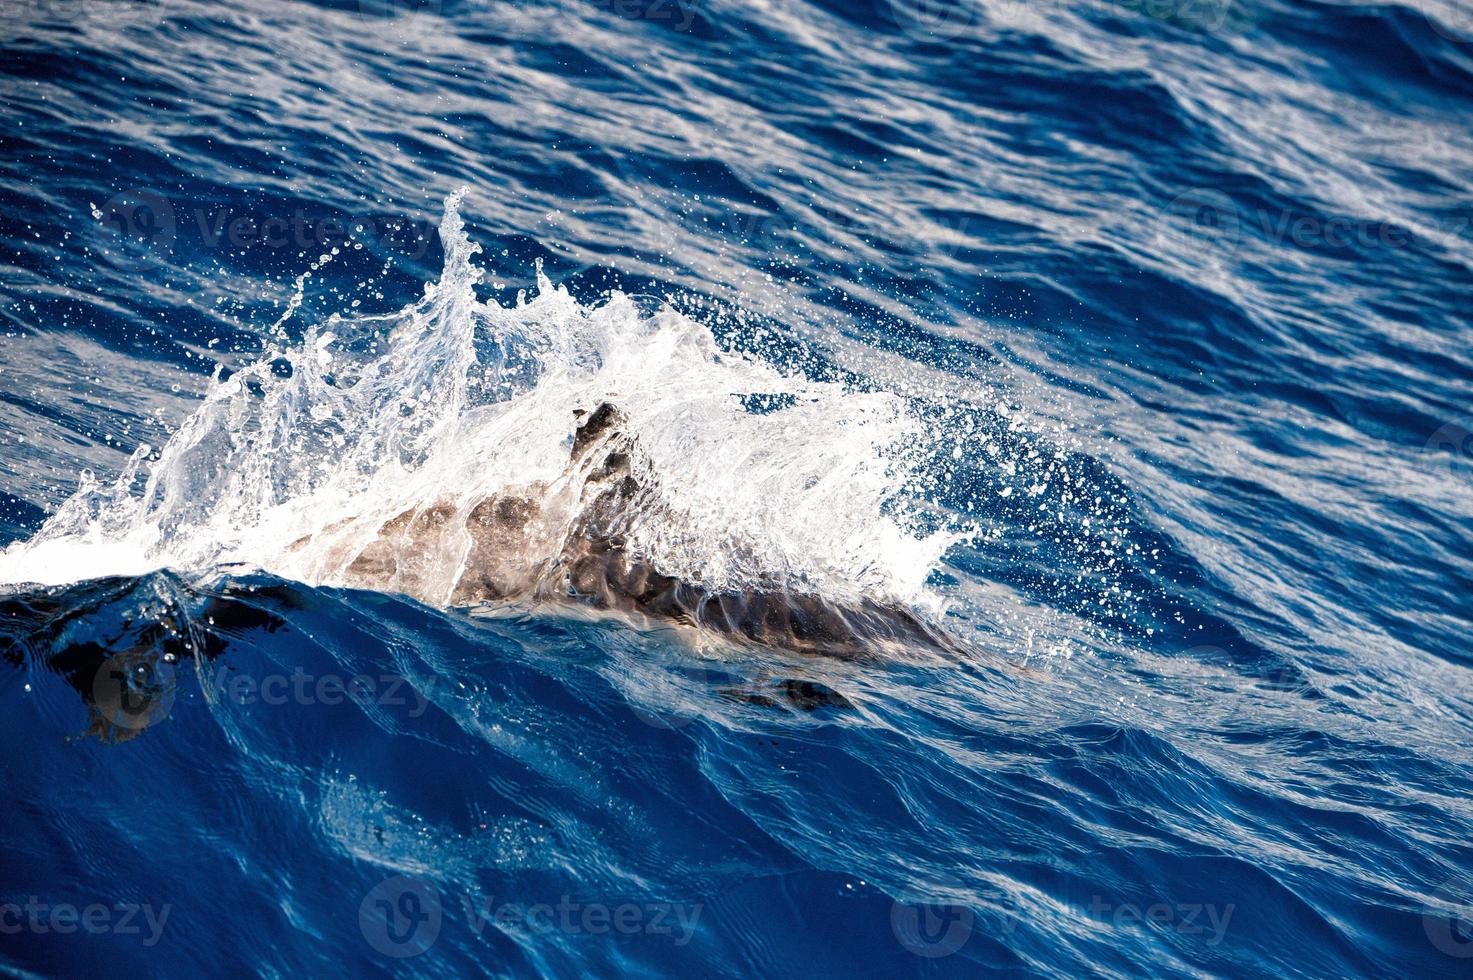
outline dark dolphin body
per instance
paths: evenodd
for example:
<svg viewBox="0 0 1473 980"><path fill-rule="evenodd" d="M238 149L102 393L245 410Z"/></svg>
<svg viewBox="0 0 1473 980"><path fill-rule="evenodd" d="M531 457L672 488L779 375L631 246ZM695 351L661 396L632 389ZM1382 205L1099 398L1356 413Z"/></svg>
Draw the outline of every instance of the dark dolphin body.
<svg viewBox="0 0 1473 980"><path fill-rule="evenodd" d="M166 571L139 577L109 577L66 586L0 590L0 662L24 672L41 667L59 674L80 696L88 711L87 734L109 742L129 741L169 715L180 677L198 673L195 667L224 656L232 642L258 629L273 633L287 628L287 622L266 607L292 608L299 602L291 587L283 583L253 583L246 589L223 583L217 592L185 581Z"/></svg>
<svg viewBox="0 0 1473 980"><path fill-rule="evenodd" d="M490 495L465 512L445 502L406 511L383 524L376 539L350 559L343 585L424 595L438 563L465 546L459 530L469 532L472 545L451 600L457 605L541 602L613 612L638 622L679 624L781 650L855 660L908 651L961 654L955 643L907 610L867 600L848 605L776 588L723 591L663 574L629 548L625 534L633 519L661 519L659 482L615 407L605 403L585 418L575 433L569 464L559 480ZM263 597L290 607L295 601L291 588L253 584L242 592L226 583L218 590L202 591L163 572L147 577L104 579L65 588L0 594L0 660L22 669L36 661L61 674L89 706L90 733L109 741L127 741L167 715L183 663L214 660L225 652L229 640L257 628L280 630L286 622L258 606ZM792 706L805 711L852 706L844 696L815 680L770 674L722 693L755 704ZM528 554L555 555L554 559L531 563ZM180 601L161 601L161 587ZM561 538L550 549L547 535ZM195 616L185 609L201 602Z"/></svg>
<svg viewBox="0 0 1473 980"><path fill-rule="evenodd" d="M616 407L606 402L584 418L575 434L567 471L552 487L540 484L489 496L472 507L462 521L473 542L451 602L462 606L520 599L567 604L689 626L789 651L852 659L905 649L950 652L955 644L905 609L868 600L842 605L815 595L760 587L726 592L664 574L627 546L626 530L634 517L659 517L659 483ZM447 503L406 511L385 523L378 536L347 566L347 585L412 592L418 582L417 557L438 551L455 524L458 511ZM542 519L550 494L571 494L576 517L560 543L541 553L556 553L555 560L527 568L528 542L548 531Z"/></svg>
<svg viewBox="0 0 1473 980"><path fill-rule="evenodd" d="M460 555L467 531L472 545L452 594L453 604L543 603L608 611L639 622L679 624L777 649L854 660L907 651L958 654L958 645L905 609L866 600L850 605L776 588L723 591L663 574L627 546L631 521L662 519L660 484L617 409L606 403L585 418L575 434L568 467L558 480L491 495L466 510L442 503L406 511L383 524L375 540L348 556L344 585L428 596L447 555ZM0 591L0 662L24 670L37 663L61 674L89 708L89 733L108 741L128 741L167 716L185 663L210 663L223 655L231 641L255 629L282 630L287 622L262 607L261 600L291 608L300 598L289 586L254 583L243 589L229 581L208 590L161 572L142 577L101 579L62 588ZM805 710L852 707L845 697L817 680L765 674L721 692L744 702ZM527 555L556 556L534 562Z"/></svg>

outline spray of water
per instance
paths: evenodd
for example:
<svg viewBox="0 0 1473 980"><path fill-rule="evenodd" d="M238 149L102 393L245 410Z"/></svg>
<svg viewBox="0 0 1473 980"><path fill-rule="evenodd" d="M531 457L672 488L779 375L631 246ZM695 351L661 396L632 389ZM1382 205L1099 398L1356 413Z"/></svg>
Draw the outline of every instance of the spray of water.
<svg viewBox="0 0 1473 980"><path fill-rule="evenodd" d="M119 479L104 486L85 474L80 489L33 538L0 554L0 581L54 583L160 568L205 569L225 563L246 563L311 584L353 584L349 565L395 516L432 506L463 515L488 496L559 485L580 416L607 402L617 405L659 486L658 500L624 521L628 547L657 571L720 590L785 589L847 602L867 599L923 606L927 576L957 535L931 530L907 510L906 487L915 477L921 425L896 396L788 374L753 356L720 347L706 327L670 309L647 315L618 293L598 306L584 306L538 274L538 295L507 307L475 298L477 247L466 238L455 194L447 202L441 226L445 268L419 301L392 315L336 317L308 329L299 344L282 341L251 367L217 376L204 401L161 450L140 449ZM446 534L411 556L416 574L389 586L435 604L449 604L472 547L465 534ZM544 562L551 554L522 554L517 561Z"/></svg>

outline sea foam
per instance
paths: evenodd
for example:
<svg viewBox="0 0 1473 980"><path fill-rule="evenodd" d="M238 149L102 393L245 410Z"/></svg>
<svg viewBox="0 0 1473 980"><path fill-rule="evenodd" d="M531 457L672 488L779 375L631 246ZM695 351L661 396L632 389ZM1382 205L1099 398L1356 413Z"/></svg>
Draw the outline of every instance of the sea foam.
<svg viewBox="0 0 1473 980"><path fill-rule="evenodd" d="M418 301L391 315L335 317L306 329L298 344L279 343L242 371L217 374L203 402L158 452L142 446L118 480L103 485L85 473L80 487L34 537L0 553L0 581L53 584L164 567L198 570L240 562L310 584L343 584L348 563L389 519L410 509L442 504L464 512L491 494L555 479L565 466L579 415L607 401L618 406L661 483L661 506L630 522L628 547L661 572L718 590L785 589L846 601L864 598L918 605L927 603L926 578L958 534L927 527L904 493L918 465L922 426L897 395L802 377L718 342L707 327L668 307L649 314L619 292L597 305L583 305L539 272L537 294L508 307L477 299L474 288L483 275L461 220L459 193L447 199L440 230L445 254L443 272ZM471 544L454 537L438 554L420 556L415 597L438 605L448 602Z"/></svg>

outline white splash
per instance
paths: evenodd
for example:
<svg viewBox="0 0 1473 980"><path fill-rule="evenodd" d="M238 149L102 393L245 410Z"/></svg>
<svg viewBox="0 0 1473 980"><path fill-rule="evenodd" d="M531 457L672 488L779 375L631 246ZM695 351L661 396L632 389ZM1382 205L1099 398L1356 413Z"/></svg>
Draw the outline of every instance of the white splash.
<svg viewBox="0 0 1473 980"><path fill-rule="evenodd" d="M166 567L201 569L238 561L311 584L342 584L347 562L390 517L442 501L464 510L494 491L554 479L567 464L576 411L616 403L659 476L664 500L658 519L634 524L629 545L665 575L700 578L712 590L778 586L845 600L863 597L926 605L925 577L957 536L919 531L903 492L919 463L920 426L896 396L791 376L752 356L720 348L707 328L669 309L647 317L619 293L598 307L583 306L538 273L539 295L509 308L476 300L473 287L482 276L458 214L459 194L448 199L440 231L447 255L441 278L418 302L393 315L331 318L290 349L273 349L256 364L215 382L202 404L152 461L144 446L114 484L100 485L84 472L81 487L32 539L0 553L0 582L59 583ZM446 603L463 566L466 550L433 555L418 598Z"/></svg>

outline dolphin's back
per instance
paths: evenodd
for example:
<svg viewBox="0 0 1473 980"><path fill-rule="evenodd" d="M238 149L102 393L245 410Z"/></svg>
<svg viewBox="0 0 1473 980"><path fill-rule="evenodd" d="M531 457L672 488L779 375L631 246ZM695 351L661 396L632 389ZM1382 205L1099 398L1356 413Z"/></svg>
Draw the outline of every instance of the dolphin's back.
<svg viewBox="0 0 1473 980"><path fill-rule="evenodd" d="M445 503L407 511L384 523L379 535L346 568L347 585L413 592L415 555L443 552L447 534L464 532L471 542L450 602L462 606L511 601L568 604L685 625L793 652L852 658L878 654L896 647L950 649L951 643L907 609L866 599L851 603L832 602L815 594L772 589L717 590L663 573L631 548L624 532L632 516L658 500L658 486L617 408L606 402L586 416L575 433L568 467L560 481L490 494L462 514ZM574 520L557 530L561 543L533 542L550 533L547 503L554 489L576 502ZM555 558L528 559L538 553Z"/></svg>

